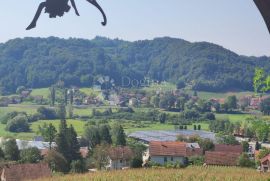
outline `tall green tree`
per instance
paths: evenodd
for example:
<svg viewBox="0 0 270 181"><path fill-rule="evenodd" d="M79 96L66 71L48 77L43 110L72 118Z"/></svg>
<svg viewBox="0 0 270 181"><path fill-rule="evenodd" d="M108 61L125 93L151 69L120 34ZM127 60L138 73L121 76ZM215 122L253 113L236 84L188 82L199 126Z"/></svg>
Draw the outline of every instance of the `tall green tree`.
<svg viewBox="0 0 270 181"><path fill-rule="evenodd" d="M125 135L123 127L119 124L114 124L112 128L112 136L113 144L117 146L125 146L126 144L126 135Z"/></svg>
<svg viewBox="0 0 270 181"><path fill-rule="evenodd" d="M20 152L16 143L16 140L14 139L10 139L6 141L5 140L3 147L4 154L6 159L12 161L18 161L20 157Z"/></svg>
<svg viewBox="0 0 270 181"><path fill-rule="evenodd" d="M65 87L63 91L64 97L64 105L67 106L68 102L68 91Z"/></svg>
<svg viewBox="0 0 270 181"><path fill-rule="evenodd" d="M262 101L260 105L260 111L265 115L270 115L270 98L267 98L263 100Z"/></svg>
<svg viewBox="0 0 270 181"><path fill-rule="evenodd" d="M55 104L56 95L56 91L54 86L53 85L50 89L50 97L51 101L49 102L51 102L51 106L54 106Z"/></svg>
<svg viewBox="0 0 270 181"><path fill-rule="evenodd" d="M70 98L69 97L70 101L70 105L73 105L74 98L74 94L72 89L71 88L69 92Z"/></svg>
<svg viewBox="0 0 270 181"><path fill-rule="evenodd" d="M101 143L101 140L98 127L96 126L88 126L87 128L86 126L84 133L84 137L87 141L89 145L90 148L94 148L97 145Z"/></svg>
<svg viewBox="0 0 270 181"><path fill-rule="evenodd" d="M228 97L226 102L228 106L228 109L231 110L237 109L237 99L235 95L231 96Z"/></svg>
<svg viewBox="0 0 270 181"><path fill-rule="evenodd" d="M41 128L41 126L39 126L39 131L42 136L44 139L44 140L49 142L50 149L51 151L51 147L53 140L54 142L57 134L57 131L55 127L54 127L52 123L51 122L48 126L45 122L44 124Z"/></svg>
<svg viewBox="0 0 270 181"><path fill-rule="evenodd" d="M70 126L67 131L68 131L67 133L66 140L67 138L68 147L69 157L66 159L69 161L73 160L77 160L81 159L80 150L80 146L77 138L77 134L73 126L71 124Z"/></svg>
<svg viewBox="0 0 270 181"><path fill-rule="evenodd" d="M110 128L109 125L104 125L106 124L102 125L99 127L100 136L101 142L108 144L112 144L112 140L110 132Z"/></svg>

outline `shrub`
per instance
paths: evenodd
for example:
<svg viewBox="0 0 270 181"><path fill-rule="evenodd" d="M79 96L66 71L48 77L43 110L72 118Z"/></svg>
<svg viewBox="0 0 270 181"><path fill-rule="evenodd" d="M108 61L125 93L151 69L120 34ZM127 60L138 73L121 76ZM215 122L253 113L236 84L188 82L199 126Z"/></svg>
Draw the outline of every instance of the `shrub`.
<svg viewBox="0 0 270 181"><path fill-rule="evenodd" d="M131 162L131 168L138 168L142 167L143 162L141 158L133 158Z"/></svg>
<svg viewBox="0 0 270 181"><path fill-rule="evenodd" d="M82 160L73 160L71 163L71 168L70 172L73 173L82 173L86 172L87 168L86 170L86 165L84 161Z"/></svg>
<svg viewBox="0 0 270 181"><path fill-rule="evenodd" d="M33 148L29 148L27 149L21 150L20 154L21 162L24 163L37 163L42 160L42 157L40 152L38 148L34 147Z"/></svg>
<svg viewBox="0 0 270 181"><path fill-rule="evenodd" d="M238 161L238 165L242 167L247 167L254 168L255 166L255 162L254 160L250 160L248 155L245 153L244 153L239 157Z"/></svg>
<svg viewBox="0 0 270 181"><path fill-rule="evenodd" d="M50 150L44 160L44 162L48 163L50 168L51 168L52 171L56 172L60 172L67 173L69 169L68 163L67 161L62 154L54 150Z"/></svg>
<svg viewBox="0 0 270 181"><path fill-rule="evenodd" d="M15 117L7 122L6 129L7 131L14 132L27 132L31 129L29 129L28 119L27 117L22 115L19 115Z"/></svg>
<svg viewBox="0 0 270 181"><path fill-rule="evenodd" d="M56 109L51 108L47 108L43 106L41 108L40 106L37 110L37 111L41 116L42 119L46 119L48 120L55 119L57 118L57 114L55 110Z"/></svg>
<svg viewBox="0 0 270 181"><path fill-rule="evenodd" d="M189 158L189 162L190 164L200 166L204 164L204 157L202 156L193 156Z"/></svg>

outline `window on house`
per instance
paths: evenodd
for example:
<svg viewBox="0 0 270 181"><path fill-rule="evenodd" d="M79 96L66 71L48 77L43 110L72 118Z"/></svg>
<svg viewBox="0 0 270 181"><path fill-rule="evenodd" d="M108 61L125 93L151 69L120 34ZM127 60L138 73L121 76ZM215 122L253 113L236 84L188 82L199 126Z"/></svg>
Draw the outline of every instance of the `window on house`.
<svg viewBox="0 0 270 181"><path fill-rule="evenodd" d="M120 160L120 163L122 163L122 160Z"/></svg>
<svg viewBox="0 0 270 181"><path fill-rule="evenodd" d="M172 162L174 160L172 156L171 159Z"/></svg>
<svg viewBox="0 0 270 181"><path fill-rule="evenodd" d="M167 157L164 157L164 162L167 162Z"/></svg>

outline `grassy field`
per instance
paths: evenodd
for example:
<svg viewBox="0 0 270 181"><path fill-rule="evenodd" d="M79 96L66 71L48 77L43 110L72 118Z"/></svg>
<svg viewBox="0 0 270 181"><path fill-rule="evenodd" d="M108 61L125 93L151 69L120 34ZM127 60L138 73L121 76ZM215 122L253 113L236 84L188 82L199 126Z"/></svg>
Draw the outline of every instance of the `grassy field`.
<svg viewBox="0 0 270 181"><path fill-rule="evenodd" d="M216 119L227 119L233 123L240 122L242 122L249 118L255 117L253 115L247 114L216 114ZM267 118L266 116L265 118Z"/></svg>
<svg viewBox="0 0 270 181"><path fill-rule="evenodd" d="M0 137L6 137L17 138L25 140L32 140L34 136L39 135L37 134L38 130L38 126L40 125L41 126L45 123L50 124L48 123L52 123L56 128L58 131L60 120L53 120L45 121L41 120L31 124L30 129L31 127L31 132L21 133L14 133L6 131L5 128L6 125L2 124L0 124ZM79 135L82 135L84 130L85 124L85 122L84 121L74 120L67 120L67 124L69 125L72 124Z"/></svg>
<svg viewBox="0 0 270 181"><path fill-rule="evenodd" d="M85 174L77 175L53 176L55 177L40 179L39 181L91 181L152 181L267 181L270 177L270 173L263 173L261 174L254 169L249 169L230 167L190 167L183 169L145 169L129 170L101 172Z"/></svg>
<svg viewBox="0 0 270 181"><path fill-rule="evenodd" d="M7 107L1 107L0 110L0 116L5 114L9 112L15 111L20 112L25 112L29 114L33 114L36 113L37 108L41 106L36 105L32 105L18 104L11 104Z"/></svg>
<svg viewBox="0 0 270 181"><path fill-rule="evenodd" d="M33 89L31 93L32 96L43 96L44 98L48 98L50 93L49 88L41 88L39 89Z"/></svg>
<svg viewBox="0 0 270 181"><path fill-rule="evenodd" d="M220 93L210 92L198 91L197 94L198 92L198 97L202 98L203 99L208 100L212 98L228 98L226 97L234 95L238 98L239 98L246 95L252 95L255 93L251 92L228 92ZM188 93L193 94L193 91L187 91Z"/></svg>

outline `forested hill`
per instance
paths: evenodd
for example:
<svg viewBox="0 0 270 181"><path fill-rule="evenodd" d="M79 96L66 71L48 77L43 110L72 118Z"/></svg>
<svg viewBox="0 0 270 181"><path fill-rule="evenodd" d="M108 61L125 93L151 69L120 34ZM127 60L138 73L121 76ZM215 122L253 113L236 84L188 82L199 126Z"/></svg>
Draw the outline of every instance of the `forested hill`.
<svg viewBox="0 0 270 181"><path fill-rule="evenodd" d="M98 37L92 40L74 39L61 39L53 37L47 38L34 38L14 39L0 45L0 84L2 93L13 93L19 85L24 85L31 88L47 87L55 83L59 80L63 80L67 86L73 85L80 86L90 86L98 75L107 75L113 78L119 86L122 82L122 77L128 76L132 79L142 79L145 77L149 77L154 80L163 80L176 82L180 79L192 85L196 90L220 91L241 89L248 90L252 90L252 78L255 66L263 67L267 70L270 70L270 57L248 57L240 56L219 46L205 42L197 43L191 43L187 41L165 37L142 41L130 42L118 40L114 40Z"/></svg>

